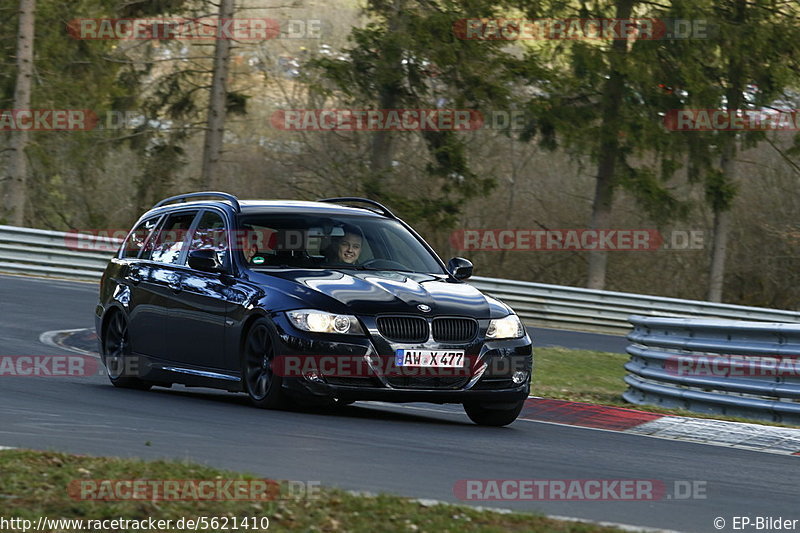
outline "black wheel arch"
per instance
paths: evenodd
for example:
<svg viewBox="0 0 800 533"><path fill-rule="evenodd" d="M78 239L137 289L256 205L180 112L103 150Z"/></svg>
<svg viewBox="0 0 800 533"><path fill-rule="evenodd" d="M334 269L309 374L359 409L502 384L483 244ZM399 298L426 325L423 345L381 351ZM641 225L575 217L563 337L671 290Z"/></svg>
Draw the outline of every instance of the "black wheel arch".
<svg viewBox="0 0 800 533"><path fill-rule="evenodd" d="M109 306L104 312L100 322L100 331L96 332L100 341L102 350L105 335L111 318L117 313L122 313L124 316L126 321L128 321L127 312L121 304L116 303Z"/></svg>

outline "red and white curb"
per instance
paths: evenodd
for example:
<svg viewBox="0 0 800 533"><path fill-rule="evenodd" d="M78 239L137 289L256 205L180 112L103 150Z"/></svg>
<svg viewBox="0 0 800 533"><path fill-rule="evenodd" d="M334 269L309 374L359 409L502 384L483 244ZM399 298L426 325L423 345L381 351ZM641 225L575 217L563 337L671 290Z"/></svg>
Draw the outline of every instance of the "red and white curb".
<svg viewBox="0 0 800 533"><path fill-rule="evenodd" d="M519 418L525 420L620 432L658 438L684 441L770 453L800 456L800 429L670 415L665 415L629 409L543 398L531 397L526 401L526 405Z"/></svg>

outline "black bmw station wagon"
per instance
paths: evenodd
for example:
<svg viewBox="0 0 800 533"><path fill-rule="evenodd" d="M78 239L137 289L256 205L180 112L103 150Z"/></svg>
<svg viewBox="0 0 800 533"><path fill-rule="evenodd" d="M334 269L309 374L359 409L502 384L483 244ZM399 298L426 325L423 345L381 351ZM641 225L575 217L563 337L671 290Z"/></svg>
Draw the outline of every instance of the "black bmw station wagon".
<svg viewBox="0 0 800 533"><path fill-rule="evenodd" d="M197 192L164 199L140 218L103 274L95 316L102 358L114 386L141 389L178 384L245 392L258 407L279 408L295 402L319 402L344 405L357 401L460 403L475 424L505 426L517 419L529 391L532 365L532 343L518 317L509 307L464 282L472 273L472 264L464 258L453 258L446 265L412 228L379 203L361 198L334 198L317 201L240 201L233 195L217 192Z"/></svg>

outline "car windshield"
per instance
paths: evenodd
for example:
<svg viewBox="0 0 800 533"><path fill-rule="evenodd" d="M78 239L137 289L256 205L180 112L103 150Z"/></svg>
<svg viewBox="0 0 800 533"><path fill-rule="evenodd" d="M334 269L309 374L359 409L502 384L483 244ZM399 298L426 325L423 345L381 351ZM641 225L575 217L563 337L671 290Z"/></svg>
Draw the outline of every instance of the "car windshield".
<svg viewBox="0 0 800 533"><path fill-rule="evenodd" d="M365 216L350 216L346 215L326 216L303 213L299 214L265 214L244 216L241 220L240 249L251 268L282 268L382 270L440 274L446 274L439 262L414 235L396 220Z"/></svg>

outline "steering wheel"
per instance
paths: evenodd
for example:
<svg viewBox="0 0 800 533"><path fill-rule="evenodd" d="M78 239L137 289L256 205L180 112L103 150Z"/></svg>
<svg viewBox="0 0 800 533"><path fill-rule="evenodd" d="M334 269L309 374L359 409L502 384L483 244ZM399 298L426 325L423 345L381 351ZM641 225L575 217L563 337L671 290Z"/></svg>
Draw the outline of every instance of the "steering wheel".
<svg viewBox="0 0 800 533"><path fill-rule="evenodd" d="M393 270L410 270L407 266L399 262L391 260L375 258L364 262L361 266L368 268L382 269Z"/></svg>

